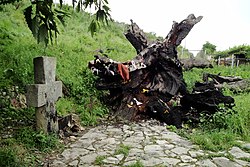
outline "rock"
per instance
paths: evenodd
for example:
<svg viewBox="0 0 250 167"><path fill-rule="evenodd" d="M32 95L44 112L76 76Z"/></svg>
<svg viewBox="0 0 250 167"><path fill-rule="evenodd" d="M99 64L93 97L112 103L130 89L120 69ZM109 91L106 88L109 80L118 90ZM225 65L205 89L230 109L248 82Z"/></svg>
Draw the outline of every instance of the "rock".
<svg viewBox="0 0 250 167"><path fill-rule="evenodd" d="M119 162L119 160L117 158L113 157L108 157L102 161L105 163L110 164L118 164Z"/></svg>
<svg viewBox="0 0 250 167"><path fill-rule="evenodd" d="M250 150L250 143L245 143L247 144L243 144L242 147L245 149Z"/></svg>
<svg viewBox="0 0 250 167"><path fill-rule="evenodd" d="M72 167L77 167L78 163L78 160L75 160L71 162L70 161L69 166Z"/></svg>
<svg viewBox="0 0 250 167"><path fill-rule="evenodd" d="M233 147L229 152L231 155L238 159L243 158L250 158L250 154L245 152L239 148L237 147Z"/></svg>
<svg viewBox="0 0 250 167"><path fill-rule="evenodd" d="M211 160L207 159L203 160L201 160L196 163L196 165L200 166L201 167L217 167Z"/></svg>
<svg viewBox="0 0 250 167"><path fill-rule="evenodd" d="M213 159L214 162L217 166L222 167L242 167L240 165L232 161L231 161L228 159L224 157L216 157L214 158Z"/></svg>
<svg viewBox="0 0 250 167"><path fill-rule="evenodd" d="M180 157L182 161L182 162L187 163L188 161L188 163L192 162L196 162L198 160L196 159L195 159L187 155L181 155Z"/></svg>
<svg viewBox="0 0 250 167"><path fill-rule="evenodd" d="M189 149L182 147L177 147L171 150L171 151L176 154L179 155L187 154L187 153Z"/></svg>

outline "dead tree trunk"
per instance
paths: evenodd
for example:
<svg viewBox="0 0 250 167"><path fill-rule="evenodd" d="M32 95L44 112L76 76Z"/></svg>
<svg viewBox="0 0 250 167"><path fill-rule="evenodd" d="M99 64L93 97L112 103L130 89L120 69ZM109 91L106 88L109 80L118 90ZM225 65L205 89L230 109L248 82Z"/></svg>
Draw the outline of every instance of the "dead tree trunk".
<svg viewBox="0 0 250 167"><path fill-rule="evenodd" d="M138 25L131 20L132 23L129 28L125 36L135 48L138 54L131 62L124 63L116 62L100 55L95 55L96 59L89 63L89 67L94 73L100 77L96 86L100 89L105 89L110 91L109 103L113 108L115 117L119 117L123 119L134 120L144 114L149 115L152 117L159 117L158 119L170 124L174 124L178 126L181 124L180 115L181 113L173 111L173 105L170 100L174 98L177 99L179 94L186 95L186 85L183 78L182 67L177 55L176 48L188 34L194 25L202 19L202 15L196 18L193 14L191 14L180 23L174 22L171 30L163 41L159 41L149 45L149 43L143 32L138 26Z"/></svg>

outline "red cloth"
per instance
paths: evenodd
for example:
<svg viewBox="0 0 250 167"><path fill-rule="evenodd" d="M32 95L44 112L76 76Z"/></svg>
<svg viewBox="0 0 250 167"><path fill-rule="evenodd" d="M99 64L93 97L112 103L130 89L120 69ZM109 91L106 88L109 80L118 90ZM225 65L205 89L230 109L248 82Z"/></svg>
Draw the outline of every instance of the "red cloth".
<svg viewBox="0 0 250 167"><path fill-rule="evenodd" d="M128 81L130 79L129 76L129 71L128 67L124 65L121 63L119 63L118 66L118 72L121 76L124 81Z"/></svg>

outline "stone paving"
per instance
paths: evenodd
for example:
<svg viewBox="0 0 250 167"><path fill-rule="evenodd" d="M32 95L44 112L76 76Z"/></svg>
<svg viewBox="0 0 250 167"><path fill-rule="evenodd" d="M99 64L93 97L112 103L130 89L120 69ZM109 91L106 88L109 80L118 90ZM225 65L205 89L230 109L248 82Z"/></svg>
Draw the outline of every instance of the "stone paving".
<svg viewBox="0 0 250 167"><path fill-rule="evenodd" d="M169 166L183 166L194 167L198 166L217 167L245 167L250 166L250 154L237 147L233 147L229 151L213 152L200 150L199 147L193 144L186 139L166 129L166 126L160 124L156 121L150 120L145 122L115 125L101 125L90 129L76 141L68 145L66 148L49 166L54 167L96 167L101 166L105 167L128 166L132 166L137 167L141 166L150 167L154 166L158 167ZM243 147L250 149L250 144L241 143Z"/></svg>

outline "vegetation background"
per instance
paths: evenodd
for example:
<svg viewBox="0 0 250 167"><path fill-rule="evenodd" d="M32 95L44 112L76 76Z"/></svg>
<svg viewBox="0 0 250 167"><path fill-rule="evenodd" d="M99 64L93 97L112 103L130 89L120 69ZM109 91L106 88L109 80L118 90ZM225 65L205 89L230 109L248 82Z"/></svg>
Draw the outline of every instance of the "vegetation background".
<svg viewBox="0 0 250 167"><path fill-rule="evenodd" d="M5 5L0 5L0 115L0 166L36 166L41 165L43 160L48 153L59 151L63 148L56 136L42 134L44 133L34 131L34 109L27 108L16 104L20 104L21 98L25 93L26 85L33 83L33 58L40 56L52 56L57 58L57 78L61 80L67 88L69 93L57 102L57 109L60 115L65 115L69 113L76 113L80 115L82 124L88 126L97 124L100 117L105 117L108 113L108 107L103 104L100 99L104 96L104 92L99 91L95 89L94 84L95 78L87 68L87 64L100 49L112 59L120 61L126 61L132 59L136 54L135 50L127 40L123 34L126 29L126 24L115 22L110 22L108 26L103 28L93 36L87 31L93 16L84 12L77 13L70 6L63 6L70 16L65 20L66 26L58 25L60 33L55 43L46 47L42 43L38 44L28 27L23 14L24 9L29 5L28 1L21 1L17 3ZM237 145L237 140L250 141L250 105L249 101L250 97L250 93L245 91L232 92L225 89L225 93L234 97L236 101L235 112L227 111L233 114L226 114L220 112L197 126L191 128L188 124L186 128L179 130L175 130L180 134L185 136L205 149L216 150L227 149L233 145ZM250 78L250 66L248 65L235 68L221 66L210 69L194 69L184 73L185 80L190 90L196 81L201 80L201 76L204 71L216 74L240 76L244 78ZM157 38L153 33L147 33L148 38L153 40ZM181 47L177 49L179 52L184 49ZM189 53L183 57L190 57Z"/></svg>

